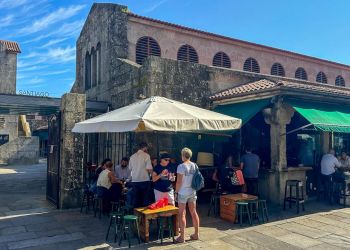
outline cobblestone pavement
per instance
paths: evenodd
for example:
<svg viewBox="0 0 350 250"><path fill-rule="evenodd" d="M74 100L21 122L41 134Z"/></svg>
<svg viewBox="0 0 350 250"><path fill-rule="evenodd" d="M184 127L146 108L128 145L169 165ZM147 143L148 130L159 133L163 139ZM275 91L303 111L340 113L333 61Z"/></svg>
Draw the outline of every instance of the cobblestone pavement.
<svg viewBox="0 0 350 250"><path fill-rule="evenodd" d="M92 212L80 214L79 210L57 210L45 200L46 167L45 163L31 166L5 167L0 167L0 250L17 249L62 249L66 250L73 249L114 249L119 247L113 241L112 236L106 243L105 236L109 218L104 217L100 220L93 217ZM311 201L306 204L307 211L297 216L294 210L282 211L280 207L269 207L271 220L266 224L243 228L216 218L206 216L207 206L199 203L199 212L201 218L200 241L188 241L184 244L174 245L167 239L161 246L159 241L154 240L150 243L138 245L136 240L133 240L134 249L232 249L350 249L350 209L326 205L315 201ZM193 228L188 228L186 232L187 236L193 232ZM121 248L126 248L126 242L124 241ZM151 226L155 230L155 222ZM157 234L153 232L153 237Z"/></svg>

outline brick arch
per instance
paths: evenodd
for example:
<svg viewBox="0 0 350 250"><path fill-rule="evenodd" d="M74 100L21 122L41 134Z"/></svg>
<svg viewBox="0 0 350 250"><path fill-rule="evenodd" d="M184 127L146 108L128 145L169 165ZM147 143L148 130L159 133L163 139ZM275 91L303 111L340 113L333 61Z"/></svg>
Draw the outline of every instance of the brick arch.
<svg viewBox="0 0 350 250"><path fill-rule="evenodd" d="M260 73L260 67L256 59L255 59L251 57L249 57L249 59L248 57L244 63L243 70L246 71L257 73Z"/></svg>
<svg viewBox="0 0 350 250"><path fill-rule="evenodd" d="M143 62L145 58L146 58L149 56L161 56L161 50L159 45L157 41L153 38L148 36L144 36L144 37L139 38L136 44L136 62L141 65L142 65Z"/></svg>
<svg viewBox="0 0 350 250"><path fill-rule="evenodd" d="M222 52L217 52L213 58L213 62L212 65L218 67L231 68L231 61L229 57L226 53Z"/></svg>
<svg viewBox="0 0 350 250"><path fill-rule="evenodd" d="M283 67L280 63L274 63L271 68L271 75L283 76L284 78L285 74L285 71Z"/></svg>
<svg viewBox="0 0 350 250"><path fill-rule="evenodd" d="M195 49L191 46L187 44L184 45L183 45L178 49L177 56L177 60L182 61L194 63L198 63L198 55Z"/></svg>

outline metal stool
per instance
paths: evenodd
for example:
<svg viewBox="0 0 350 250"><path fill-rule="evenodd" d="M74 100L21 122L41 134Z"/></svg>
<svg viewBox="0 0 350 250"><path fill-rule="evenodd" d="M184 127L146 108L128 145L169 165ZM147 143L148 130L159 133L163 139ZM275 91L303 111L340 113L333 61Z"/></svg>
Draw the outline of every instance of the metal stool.
<svg viewBox="0 0 350 250"><path fill-rule="evenodd" d="M172 238L174 243L175 242L174 235L172 219L172 216L160 216L158 219L159 228L158 229L158 240L160 237L161 241L161 244L163 244L163 238L165 226L164 224L167 224L167 228L169 233L169 238L173 237Z"/></svg>
<svg viewBox="0 0 350 250"><path fill-rule="evenodd" d="M210 216L211 208L212 210L213 208L215 217L217 217L219 215L220 207L220 195L221 197L220 189L220 185L218 182L216 185L216 189L212 194L210 200L210 202L208 212L208 217Z"/></svg>
<svg viewBox="0 0 350 250"><path fill-rule="evenodd" d="M125 215L124 217L123 215L123 220L122 224L121 233L119 239L119 245L120 247L122 240L123 236L127 231L128 239L128 243L129 249L131 246L131 241L132 227L133 225L136 227L138 236L138 240L139 244L141 243L139 229L138 221L138 217L134 215Z"/></svg>
<svg viewBox="0 0 350 250"><path fill-rule="evenodd" d="M84 206L85 208L85 209L86 214L89 210L90 208L90 201L92 206L93 204L93 195L90 191L85 189L83 192L80 213L82 213Z"/></svg>
<svg viewBox="0 0 350 250"><path fill-rule="evenodd" d="M335 188L334 189L336 198L338 203L341 204L341 199L343 203L343 207L346 207L346 203L347 197L350 197L350 192L349 194L348 185L350 184L349 180L344 180L342 181L335 181L334 184Z"/></svg>
<svg viewBox="0 0 350 250"><path fill-rule="evenodd" d="M247 215L248 219L250 225L252 225L251 214L250 216L249 206L248 202L243 202L240 201L236 202L238 214L239 219L240 223L240 226L242 226L243 218L244 215Z"/></svg>
<svg viewBox="0 0 350 250"><path fill-rule="evenodd" d="M250 200L252 201L247 201L249 206L250 213L252 222L256 219L257 219L259 224L260 224L259 207L258 200Z"/></svg>
<svg viewBox="0 0 350 250"><path fill-rule="evenodd" d="M94 201L94 216L95 218L98 211L99 213L99 219L101 219L102 212L103 208L103 198L96 195L95 194Z"/></svg>
<svg viewBox="0 0 350 250"><path fill-rule="evenodd" d="M305 203L304 196L304 191L303 182L299 180L287 180L285 186L284 204L283 209L284 211L286 208L286 202L288 202L290 209L292 203L296 203L297 211L298 214L299 212L299 207L301 203L303 211L305 211L304 201ZM287 191L289 187L289 196L287 196ZM293 188L295 188L295 195L293 195Z"/></svg>
<svg viewBox="0 0 350 250"><path fill-rule="evenodd" d="M262 222L266 222L269 221L268 217L268 213L267 209L266 200L258 200L258 206L259 212L261 216L260 217L262 220Z"/></svg>
<svg viewBox="0 0 350 250"><path fill-rule="evenodd" d="M114 242L116 242L118 234L118 232L122 224L122 220L123 216L124 216L122 211L114 211L110 213L110 221L106 236L106 240L107 242L108 238L111 227L113 227L115 232L114 237Z"/></svg>

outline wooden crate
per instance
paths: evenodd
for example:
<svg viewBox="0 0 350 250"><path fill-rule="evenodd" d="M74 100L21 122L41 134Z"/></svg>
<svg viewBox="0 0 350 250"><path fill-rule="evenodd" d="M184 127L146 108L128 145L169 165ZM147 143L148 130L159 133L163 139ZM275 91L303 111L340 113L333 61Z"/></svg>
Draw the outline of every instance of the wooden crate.
<svg viewBox="0 0 350 250"><path fill-rule="evenodd" d="M224 220L235 223L236 219L236 202L239 201L250 200L254 200L258 198L256 196L240 193L238 194L234 194L224 195L220 196L220 217Z"/></svg>

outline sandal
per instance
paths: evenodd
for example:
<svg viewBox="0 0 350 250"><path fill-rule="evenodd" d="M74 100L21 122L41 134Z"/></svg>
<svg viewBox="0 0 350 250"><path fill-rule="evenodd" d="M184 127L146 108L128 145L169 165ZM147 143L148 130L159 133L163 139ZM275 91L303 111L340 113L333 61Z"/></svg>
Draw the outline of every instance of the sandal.
<svg viewBox="0 0 350 250"><path fill-rule="evenodd" d="M199 240L199 237L194 235L193 233L191 236L190 234L190 239L193 240Z"/></svg>
<svg viewBox="0 0 350 250"><path fill-rule="evenodd" d="M174 241L174 243L178 244L183 243L186 241L180 237L177 237Z"/></svg>

